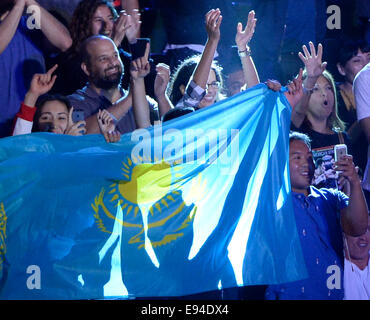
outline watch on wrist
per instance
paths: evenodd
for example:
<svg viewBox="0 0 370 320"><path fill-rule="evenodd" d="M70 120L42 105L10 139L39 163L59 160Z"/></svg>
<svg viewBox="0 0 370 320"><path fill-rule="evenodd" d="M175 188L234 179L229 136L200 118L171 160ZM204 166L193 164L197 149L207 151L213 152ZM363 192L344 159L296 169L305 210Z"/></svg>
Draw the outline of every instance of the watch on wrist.
<svg viewBox="0 0 370 320"><path fill-rule="evenodd" d="M244 57L251 56L251 51L249 47L245 47L247 48L244 50L238 50L238 54L240 57Z"/></svg>

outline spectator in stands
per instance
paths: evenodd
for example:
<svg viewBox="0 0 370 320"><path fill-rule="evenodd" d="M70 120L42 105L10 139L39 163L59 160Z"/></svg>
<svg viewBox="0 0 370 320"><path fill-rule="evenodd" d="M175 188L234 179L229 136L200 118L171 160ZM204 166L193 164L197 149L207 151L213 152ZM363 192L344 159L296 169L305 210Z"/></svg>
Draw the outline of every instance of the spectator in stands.
<svg viewBox="0 0 370 320"><path fill-rule="evenodd" d="M224 85L225 93L227 97L230 97L241 92L245 88L245 84L246 84L241 62L238 54L238 50L236 46L230 48L229 52L225 52L225 55L218 59L223 68L222 72L225 80Z"/></svg>
<svg viewBox="0 0 370 320"><path fill-rule="evenodd" d="M353 236L358 236L366 232L368 220L368 210L361 187L361 183L350 155L344 157L336 163L335 169L348 181L351 190L349 198L339 190L322 188L317 189L311 185L314 168L309 136L294 131L289 138L289 167L294 213L302 251L306 266L308 278L290 283L269 286L266 291L266 299L275 299L286 300L304 299L323 300L330 299L339 300L343 299L343 289L341 276L343 272L343 249L342 230ZM327 272L329 266L336 266L339 278L332 289L328 288L328 280L330 276Z"/></svg>
<svg viewBox="0 0 370 320"><path fill-rule="evenodd" d="M321 44L319 44L317 54L315 48L312 42L310 42L310 53L305 45L303 48L304 54L299 53L299 57L305 65L304 80L304 94L302 99L298 105L292 110L292 130L301 132L307 134L312 141L312 151L315 161L327 155L334 159L334 146L338 144L346 144L348 148L348 153L351 154L351 146L350 141L347 135L344 131L345 126L338 115L337 107L336 88L333 78L330 73L325 70L326 66L326 62L322 63L322 57L323 49ZM330 184L325 185L326 187L343 188L342 182L345 180L335 179L327 182L334 181L336 185ZM314 177L313 185L316 185L315 181L316 177ZM320 177L321 182L320 186L324 186ZM328 171L333 168L327 168Z"/></svg>
<svg viewBox="0 0 370 320"><path fill-rule="evenodd" d="M35 73L45 73L44 59L40 48L43 35L56 47L63 52L71 46L72 41L68 30L50 14L40 6L33 0L6 0L0 2L0 68L1 72L0 91L0 138L11 134L11 130L14 117L19 110L19 107L29 87L32 78ZM23 15L25 8L33 13L29 16Z"/></svg>
<svg viewBox="0 0 370 320"><path fill-rule="evenodd" d="M53 74L58 66L56 65L45 74L35 74L32 80L30 88L25 97L25 99L21 106L20 112L16 115L13 135L27 134L33 132L50 132L58 134L64 134L78 136L85 134L86 130L85 126L86 122L82 120L78 121L74 121L73 113L74 111L69 101L65 96L57 95L47 95L54 84L57 76ZM101 133L107 142L117 142L120 138L120 133L116 130L116 126L110 114L105 110L98 110L97 119Z"/></svg>
<svg viewBox="0 0 370 320"><path fill-rule="evenodd" d="M224 52L224 56L220 59L223 69L223 73L225 76L225 90L228 97L232 96L242 91L259 83L259 79L251 54L249 43L254 33L257 20L255 17L255 13L253 10L249 12L246 26L244 30L240 21L237 25L237 30L235 38L236 47L233 46L228 52Z"/></svg>
<svg viewBox="0 0 370 320"><path fill-rule="evenodd" d="M204 50L201 56L197 55L183 61L175 72L169 86L169 94L171 102L176 106L182 106L198 108L202 108L213 104L220 99L220 95L219 90L222 85L221 69L213 59L220 37L220 27L222 19L221 13L219 9L211 9L206 15L206 29L208 37Z"/></svg>
<svg viewBox="0 0 370 320"><path fill-rule="evenodd" d="M356 76L353 84L357 114L357 118L364 132L367 139L368 147L370 144L370 85L370 63L368 63ZM368 205L370 205L370 147L369 146L367 156L368 155L366 168L364 173L363 186Z"/></svg>
<svg viewBox="0 0 370 320"><path fill-rule="evenodd" d="M130 69L131 76L130 91L129 93L120 86L123 73L123 65L119 55L118 50L114 42L109 37L100 36L93 36L84 41L81 47L82 61L81 67L88 78L88 84L82 89L77 91L68 97L72 105L77 109L84 111L87 133L99 133L99 128L96 115L100 109L106 109L110 113L117 125L117 129L121 134L133 131L137 128L147 127L151 123L150 119L158 119L158 113L156 102L146 96L145 91L144 77L149 73L150 69L148 60L149 52L149 44L148 43L144 57L132 61ZM152 108L148 108L148 99Z"/></svg>
<svg viewBox="0 0 370 320"><path fill-rule="evenodd" d="M169 87L169 91L170 99L174 105L179 106L191 107L198 109L209 106L223 98L223 96L220 91L222 87L223 83L221 68L213 59L220 37L220 27L222 19L220 10L213 9L206 14L206 29L208 37L204 50L201 56L197 55L187 59L181 63L172 78ZM237 27L236 39L245 77L249 86L259 83L258 76L254 67L253 62L250 56L250 51L248 44L253 34L256 21L254 17L254 12L251 12L248 17L248 21L244 31L240 22Z"/></svg>
<svg viewBox="0 0 370 320"><path fill-rule="evenodd" d="M370 215L368 218L368 224L367 231L360 236L354 237L344 234L345 240L345 245L344 280L343 284L344 288L344 300L370 300Z"/></svg>
<svg viewBox="0 0 370 320"><path fill-rule="evenodd" d="M56 83L52 91L68 95L83 87L87 81L87 76L81 69L81 58L80 51L83 41L94 35L103 35L111 38L119 49L119 54L127 71L131 61L131 54L121 48L121 44L125 36L129 43L135 43L140 30L140 15L138 10L132 11L132 16L123 11L119 15L109 0L82 0L75 9L70 25L71 35L73 42L68 51L62 54L56 59L56 63L60 66ZM127 89L130 76L128 72L124 76L122 82L123 87Z"/></svg>
<svg viewBox="0 0 370 320"><path fill-rule="evenodd" d="M353 82L356 75L366 64L370 62L370 46L363 41L348 40L342 42L337 61L337 68L339 73L345 80L337 85L338 93L338 113L340 117L346 124L346 130L351 140L355 163L361 168L362 172L365 170L367 158L364 147L367 143L365 135L357 121L355 100L353 92Z"/></svg>
<svg viewBox="0 0 370 320"><path fill-rule="evenodd" d="M58 66L56 65L45 74L35 74L32 79L30 89L29 89L21 106L20 112L16 115L13 135L26 134L33 132L51 132L59 134L80 135L84 134L86 130L84 120L73 124L72 117L73 110L68 99L63 96L57 95L43 96L49 92L56 80L56 75L52 75ZM38 98L44 96L40 99Z"/></svg>

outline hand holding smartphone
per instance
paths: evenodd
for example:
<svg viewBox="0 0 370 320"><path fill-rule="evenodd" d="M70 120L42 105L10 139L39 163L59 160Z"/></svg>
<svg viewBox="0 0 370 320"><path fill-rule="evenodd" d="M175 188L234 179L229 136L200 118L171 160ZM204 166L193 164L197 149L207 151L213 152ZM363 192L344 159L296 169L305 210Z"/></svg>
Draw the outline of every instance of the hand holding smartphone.
<svg viewBox="0 0 370 320"><path fill-rule="evenodd" d="M343 157L347 155L347 146L344 144L339 144L334 146L334 156L335 162L340 161Z"/></svg>
<svg viewBox="0 0 370 320"><path fill-rule="evenodd" d="M132 60L135 60L144 56L145 54L147 43L151 44L150 43L150 39L148 38L137 38L137 42L133 44L130 45L131 52L132 56Z"/></svg>

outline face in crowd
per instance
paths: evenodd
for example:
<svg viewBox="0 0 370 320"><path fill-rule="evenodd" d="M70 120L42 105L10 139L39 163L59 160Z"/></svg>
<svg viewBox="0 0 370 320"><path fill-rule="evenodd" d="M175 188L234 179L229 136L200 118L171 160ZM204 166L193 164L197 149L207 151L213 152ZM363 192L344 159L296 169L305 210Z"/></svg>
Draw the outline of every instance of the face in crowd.
<svg viewBox="0 0 370 320"><path fill-rule="evenodd" d="M210 72L206 86L206 94L200 102L199 104L199 108L203 108L209 106L213 104L217 101L218 94L220 89L220 82L217 80L215 71L211 68Z"/></svg>
<svg viewBox="0 0 370 320"><path fill-rule="evenodd" d="M38 121L38 126L40 131L44 131L51 132L58 134L64 134L67 128L68 124L68 118L69 114L67 106L63 102L56 100L51 100L44 103L41 109L40 116L37 121Z"/></svg>
<svg viewBox="0 0 370 320"><path fill-rule="evenodd" d="M226 80L226 85L227 93L228 97L230 97L237 94L241 92L243 87L246 83L245 84L244 74L242 70L238 70L229 74Z"/></svg>
<svg viewBox="0 0 370 320"><path fill-rule="evenodd" d="M370 62L370 52L362 52L359 48L358 51L356 55L346 62L344 66L338 64L338 70L345 78L346 82L353 84L354 79L357 74L364 66Z"/></svg>
<svg viewBox="0 0 370 320"><path fill-rule="evenodd" d="M105 5L100 5L96 10L91 20L91 24L90 28L91 32L91 35L103 35L107 37L112 38L113 37L114 23L115 22L114 17L111 10Z"/></svg>
<svg viewBox="0 0 370 320"><path fill-rule="evenodd" d="M313 177L314 169L314 165L312 153L306 144L306 143L301 140L291 140L289 150L289 163L290 173L291 187L293 191L298 193L302 193L307 196L308 194L308 189L311 183Z"/></svg>
<svg viewBox="0 0 370 320"><path fill-rule="evenodd" d="M331 84L324 76L320 76L317 81L314 87L309 101L308 108L308 112L313 118L318 119L328 119L333 112L335 107L334 89Z"/></svg>
<svg viewBox="0 0 370 320"><path fill-rule="evenodd" d="M89 78L89 81L98 88L108 90L117 87L121 82L123 74L123 65L117 48L114 43L110 39L103 37L95 38L87 44L88 60L86 63L82 63L82 68Z"/></svg>
<svg viewBox="0 0 370 320"><path fill-rule="evenodd" d="M345 235L347 241L348 249L350 255L350 259L353 260L364 260L368 259L369 255L370 247L370 217L369 215L368 222L368 226L367 231L366 233L362 235L357 237L353 237L348 235ZM348 252L346 252L347 257L348 259Z"/></svg>

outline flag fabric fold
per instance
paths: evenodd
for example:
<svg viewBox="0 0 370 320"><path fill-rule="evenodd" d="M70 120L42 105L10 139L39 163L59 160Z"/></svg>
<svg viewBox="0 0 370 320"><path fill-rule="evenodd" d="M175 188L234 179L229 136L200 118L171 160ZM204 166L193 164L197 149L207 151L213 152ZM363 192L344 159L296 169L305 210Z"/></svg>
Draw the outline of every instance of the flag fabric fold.
<svg viewBox="0 0 370 320"><path fill-rule="evenodd" d="M0 140L0 299L91 299L172 296L180 296L237 286L280 283L299 280L307 276L295 223L289 185L288 145L291 108L282 92L273 92L262 84L212 106L151 128L137 130L123 136L118 143L107 144L101 135L88 135L80 137L40 133L5 138Z"/></svg>

